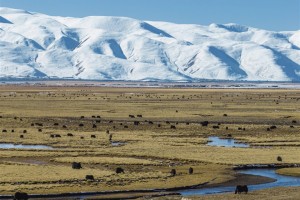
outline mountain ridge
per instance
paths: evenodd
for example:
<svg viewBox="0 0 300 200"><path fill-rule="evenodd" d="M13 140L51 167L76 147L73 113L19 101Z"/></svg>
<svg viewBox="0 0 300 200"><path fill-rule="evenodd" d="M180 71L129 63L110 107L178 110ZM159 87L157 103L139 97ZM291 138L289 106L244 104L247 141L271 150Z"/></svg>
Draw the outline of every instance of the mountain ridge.
<svg viewBox="0 0 300 200"><path fill-rule="evenodd" d="M0 78L49 78L99 80L152 81L187 81L210 80L251 81L300 81L300 30L276 32L249 27L232 23L228 24L213 24L206 26L191 24L177 24L166 22L143 21L125 17L93 16L78 18L52 16L20 10L0 7Z"/></svg>

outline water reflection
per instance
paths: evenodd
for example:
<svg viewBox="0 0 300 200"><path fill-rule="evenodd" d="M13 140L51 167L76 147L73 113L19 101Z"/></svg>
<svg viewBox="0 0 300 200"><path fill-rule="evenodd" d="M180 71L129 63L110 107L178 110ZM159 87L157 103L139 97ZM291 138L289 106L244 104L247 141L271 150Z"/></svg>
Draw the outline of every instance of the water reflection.
<svg viewBox="0 0 300 200"><path fill-rule="evenodd" d="M53 147L45 145L25 145L21 144L5 143L0 143L0 149L53 149Z"/></svg>
<svg viewBox="0 0 300 200"><path fill-rule="evenodd" d="M208 144L206 145L212 146L216 146L233 147L241 147L246 148L250 146L249 144L236 142L237 141L231 138L222 139L218 137L214 136L212 136L208 138L209 140Z"/></svg>
<svg viewBox="0 0 300 200"><path fill-rule="evenodd" d="M254 185L248 185L249 191L264 189L276 187L285 187L300 186L300 177L286 176L277 174L274 169L249 169L245 170L238 170L239 173L254 175L256 175L268 177L277 180L274 182L269 183ZM178 192L180 193L184 196L197 195L204 195L222 193L230 192L234 192L235 188L234 186L228 186L224 187L220 186L222 187L207 188L197 189L183 190Z"/></svg>

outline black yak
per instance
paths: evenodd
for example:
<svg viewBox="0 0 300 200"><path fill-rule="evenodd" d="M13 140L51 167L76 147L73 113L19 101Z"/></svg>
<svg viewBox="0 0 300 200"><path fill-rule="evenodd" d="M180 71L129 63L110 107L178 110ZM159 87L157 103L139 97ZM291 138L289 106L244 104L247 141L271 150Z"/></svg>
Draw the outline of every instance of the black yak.
<svg viewBox="0 0 300 200"><path fill-rule="evenodd" d="M239 193L237 194L239 194L243 192L245 192L247 194L248 193L248 189L247 185L237 185L236 187L235 194Z"/></svg>
<svg viewBox="0 0 300 200"><path fill-rule="evenodd" d="M73 162L72 165L72 169L81 169L82 167L80 162Z"/></svg>
<svg viewBox="0 0 300 200"><path fill-rule="evenodd" d="M175 176L176 174L176 169L172 169L170 172L171 176Z"/></svg>
<svg viewBox="0 0 300 200"><path fill-rule="evenodd" d="M94 180L94 176L92 175L86 175L86 180Z"/></svg>
<svg viewBox="0 0 300 200"><path fill-rule="evenodd" d="M200 123L202 126L208 126L209 122L208 121L204 121Z"/></svg>
<svg viewBox="0 0 300 200"><path fill-rule="evenodd" d="M119 174L120 173L124 173L124 169L120 167L117 167L116 169L116 173Z"/></svg>
<svg viewBox="0 0 300 200"><path fill-rule="evenodd" d="M23 192L16 192L14 195L14 200L28 200L28 198L29 198L27 193Z"/></svg>

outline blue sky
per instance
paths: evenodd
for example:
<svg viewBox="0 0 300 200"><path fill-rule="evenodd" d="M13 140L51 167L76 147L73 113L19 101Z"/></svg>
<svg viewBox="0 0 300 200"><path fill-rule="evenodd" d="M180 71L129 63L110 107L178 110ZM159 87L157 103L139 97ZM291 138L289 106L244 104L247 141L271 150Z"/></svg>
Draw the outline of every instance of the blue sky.
<svg viewBox="0 0 300 200"><path fill-rule="evenodd" d="M205 25L213 23L236 23L249 26L271 30L300 30L300 0L0 0L0 6L23 9L53 15L79 17L94 15L109 16L125 16L143 20L164 21L179 23L189 23Z"/></svg>

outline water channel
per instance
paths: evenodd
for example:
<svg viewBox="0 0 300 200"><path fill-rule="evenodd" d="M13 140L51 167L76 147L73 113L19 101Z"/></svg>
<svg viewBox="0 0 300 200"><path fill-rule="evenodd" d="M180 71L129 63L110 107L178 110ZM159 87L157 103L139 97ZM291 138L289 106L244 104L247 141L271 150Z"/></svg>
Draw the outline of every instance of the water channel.
<svg viewBox="0 0 300 200"><path fill-rule="evenodd" d="M268 177L277 180L273 182L255 185L248 185L249 191L271 188L276 187L300 186L300 177L296 177L290 176L280 175L276 173L275 169L247 169L245 170L237 170L238 173L253 175ZM194 189L185 189L187 190L173 191L179 193L183 196L189 196L214 194L221 193L234 192L235 188L234 186L217 186L217 187ZM222 139L218 137L213 136L208 138L209 140L207 145L214 146L233 147L237 147L248 148L249 144L237 142L233 139L229 138L230 139ZM44 145L27 145L7 143L0 143L0 149L53 149L53 147ZM83 199L91 195L79 195L73 194L79 199ZM125 144L121 142L112 142L112 146L118 146ZM72 193L71 195L65 199L73 197Z"/></svg>
<svg viewBox="0 0 300 200"><path fill-rule="evenodd" d="M250 192L254 190L266 189L268 188L279 187L300 186L300 177L299 177L280 175L275 172L275 169L249 169L245 170L239 170L236 172L240 173L254 175L263 176L275 179L277 180L274 182L262 184L254 185L248 185L249 191ZM230 192L234 192L235 188L236 187L230 186L223 187L221 186L219 187L209 188L195 189L185 190L179 191L180 194L184 196L199 195L204 195L222 193Z"/></svg>
<svg viewBox="0 0 300 200"><path fill-rule="evenodd" d="M218 137L214 136L212 136L208 138L209 141L207 145L211 146L215 146L232 147L239 147L246 148L250 146L249 144L237 142L235 139L231 138L222 139Z"/></svg>
<svg viewBox="0 0 300 200"><path fill-rule="evenodd" d="M53 147L45 145L27 145L21 144L5 143L0 143L0 149L41 149L43 150L54 149Z"/></svg>

